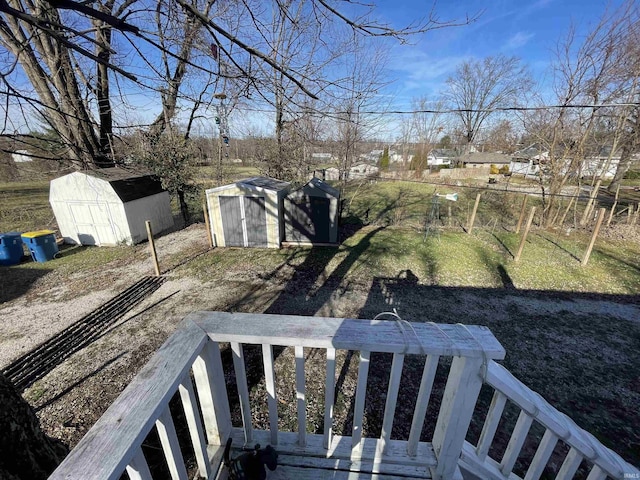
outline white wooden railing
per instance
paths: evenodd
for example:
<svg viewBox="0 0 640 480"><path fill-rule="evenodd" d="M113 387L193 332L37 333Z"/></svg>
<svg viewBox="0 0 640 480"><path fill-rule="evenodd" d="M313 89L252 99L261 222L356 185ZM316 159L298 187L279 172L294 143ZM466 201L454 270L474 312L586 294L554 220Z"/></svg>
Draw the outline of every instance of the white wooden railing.
<svg viewBox="0 0 640 480"><path fill-rule="evenodd" d="M232 436L236 445L273 444L280 454L280 462L290 478L394 479L399 478L461 478L460 467L490 480L519 478L511 472L533 421L541 423L547 430L524 479L539 478L559 438L571 447L556 478L571 478L584 458L592 465L589 480L606 478L640 478L637 471L522 384L494 360L502 359L506 353L487 327L403 322L211 312L198 312L190 315L168 340L53 474L51 479L118 479L126 471L132 480L152 478L141 444L155 426L172 479L187 479L187 473L168 402L179 391L200 476L217 479L225 440ZM332 433L337 350L360 351L351 436L339 436ZM373 352L393 353L393 357L380 438L363 438L362 430L370 357ZM273 346L294 346L297 419L297 432L283 432L278 429L278 400L276 392ZM317 348L326 350L326 382L324 400L324 434L307 433L304 348ZM408 440L396 440L391 437L404 359L408 355L422 355L426 358ZM269 416L269 431L253 429L243 349L244 344L261 345ZM431 442L423 442L420 438L440 357L451 357L451 364ZM507 399L523 410L500 463L488 455ZM230 342L243 426L233 428L224 375L220 344ZM483 381L496 390L477 446L470 445L465 439Z"/></svg>

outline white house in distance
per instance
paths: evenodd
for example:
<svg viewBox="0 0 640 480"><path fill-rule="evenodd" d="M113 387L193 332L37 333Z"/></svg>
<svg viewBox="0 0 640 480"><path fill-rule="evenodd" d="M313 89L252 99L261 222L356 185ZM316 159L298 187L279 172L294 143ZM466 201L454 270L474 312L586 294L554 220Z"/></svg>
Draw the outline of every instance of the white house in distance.
<svg viewBox="0 0 640 480"><path fill-rule="evenodd" d="M450 165L457 157L456 151L449 149L434 149L427 155L427 166L439 166Z"/></svg>
<svg viewBox="0 0 640 480"><path fill-rule="evenodd" d="M375 176L379 173L379 167L369 164L365 163L361 163L350 168L348 178L351 179L360 179Z"/></svg>
<svg viewBox="0 0 640 480"><path fill-rule="evenodd" d="M11 154L13 162L16 163L20 163L31 162L32 158L30 152L26 150L18 150Z"/></svg>
<svg viewBox="0 0 640 480"><path fill-rule="evenodd" d="M145 221L150 220L154 233L158 233L173 227L173 218L171 210L169 193L163 189L159 179L147 172L137 172L121 168L100 169L74 172L51 181L49 200L65 243L89 245L111 246L123 243L130 244L139 243L147 238Z"/></svg>
<svg viewBox="0 0 640 480"><path fill-rule="evenodd" d="M509 169L512 174L520 174L525 176L536 175L539 173L540 169L539 164L549 159L549 151L538 144L535 143L523 149L515 152L512 156Z"/></svg>

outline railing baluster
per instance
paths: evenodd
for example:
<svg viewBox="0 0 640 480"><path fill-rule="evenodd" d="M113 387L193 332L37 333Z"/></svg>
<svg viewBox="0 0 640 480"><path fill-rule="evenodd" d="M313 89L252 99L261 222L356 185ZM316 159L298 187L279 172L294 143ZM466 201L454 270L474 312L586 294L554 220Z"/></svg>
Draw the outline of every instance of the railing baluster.
<svg viewBox="0 0 640 480"><path fill-rule="evenodd" d="M480 436L476 450L478 457L483 462L487 456L497 430L507 399L505 395L496 390L494 393Z"/></svg>
<svg viewBox="0 0 640 480"><path fill-rule="evenodd" d="M455 356L452 361L432 442L438 463L435 470L435 476L444 480L448 480L452 478L458 466L458 461L482 383L481 371L483 363L483 359L476 357L467 357Z"/></svg>
<svg viewBox="0 0 640 480"><path fill-rule="evenodd" d="M209 462L208 457L204 432L197 410L197 405L194 388L188 373L179 386L179 390L194 450L200 474L203 478L208 478L211 473L211 466Z"/></svg>
<svg viewBox="0 0 640 480"><path fill-rule="evenodd" d="M427 355L424 367L419 391L415 408L407 447L407 451L410 456L414 457L417 452L417 447L419 442L432 389L435 376L439 361L439 355Z"/></svg>
<svg viewBox="0 0 640 480"><path fill-rule="evenodd" d="M335 360L336 350L333 348L327 348L326 353L327 360L326 371L325 402L324 430L323 447L328 450L331 443L332 433L333 411L335 392Z"/></svg>
<svg viewBox="0 0 640 480"><path fill-rule="evenodd" d="M304 348L301 346L295 346L296 381L296 395L297 403L298 425L298 443L301 447L306 445L306 405L305 382L305 369Z"/></svg>
<svg viewBox="0 0 640 480"><path fill-rule="evenodd" d="M278 423L277 400L275 385L275 376L273 360L273 348L271 344L262 344L262 352L265 376L265 383L267 394L271 438L271 442L274 446L278 444Z"/></svg>
<svg viewBox="0 0 640 480"><path fill-rule="evenodd" d="M171 476L173 480L188 480L187 472L179 445L176 430L168 406L156 421L156 427L169 469Z"/></svg>
<svg viewBox="0 0 640 480"><path fill-rule="evenodd" d="M551 430L547 429L544 434L523 480L538 480L541 476L555 448L558 441L558 438Z"/></svg>
<svg viewBox="0 0 640 480"><path fill-rule="evenodd" d="M126 470L130 480L153 480L147 463L141 448L138 448L137 452L129 464L127 465Z"/></svg>
<svg viewBox="0 0 640 480"><path fill-rule="evenodd" d="M404 354L394 353L393 358L386 401L381 436L381 453L386 453L387 446L389 442L393 425L395 411L400 382L401 378L404 359Z"/></svg>
<svg viewBox="0 0 640 480"><path fill-rule="evenodd" d="M364 409L366 393L366 389L370 359L370 352L362 350L360 353L356 394L354 409L352 439L352 456L359 457L362 450L361 440L362 436L362 429Z"/></svg>
<svg viewBox="0 0 640 480"><path fill-rule="evenodd" d="M607 476L606 472L601 469L598 465L594 465L589 474L586 480L605 480Z"/></svg>
<svg viewBox="0 0 640 480"><path fill-rule="evenodd" d="M245 443L248 444L252 441L252 436L253 429L252 425L250 399L249 395L243 349L242 344L235 342L231 342L231 346L233 355L234 368L236 377L236 383L238 391L245 438Z"/></svg>
<svg viewBox="0 0 640 480"><path fill-rule="evenodd" d="M573 478L583 459L583 458L579 452L573 448L571 448L566 457L556 477L556 480L570 480Z"/></svg>
<svg viewBox="0 0 640 480"><path fill-rule="evenodd" d="M513 469L514 466L526 439L534 419L524 411L521 410L517 421L510 438L500 464L500 469L505 475L509 475Z"/></svg>
<svg viewBox="0 0 640 480"><path fill-rule="evenodd" d="M229 406L219 346L217 342L209 340L205 345L201 353L196 359L192 367L208 440L209 445L221 445L225 443L231 430L231 422Z"/></svg>

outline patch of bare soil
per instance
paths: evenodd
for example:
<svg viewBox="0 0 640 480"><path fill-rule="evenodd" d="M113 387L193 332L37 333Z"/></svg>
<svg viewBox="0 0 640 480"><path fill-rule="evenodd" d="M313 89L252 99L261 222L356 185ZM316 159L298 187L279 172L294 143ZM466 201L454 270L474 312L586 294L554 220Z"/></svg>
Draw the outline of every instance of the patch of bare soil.
<svg viewBox="0 0 640 480"><path fill-rule="evenodd" d="M610 239L632 242L640 245L640 226L638 225L617 224L604 228L600 231L599 235L605 238Z"/></svg>
<svg viewBox="0 0 640 480"><path fill-rule="evenodd" d="M341 274L340 265L330 274L323 266L292 260L275 269L258 267L241 270L212 268L207 281L182 276L179 265L207 248L203 228L199 226L158 241L158 254L177 266L174 271L169 264L166 282L116 326L90 346L77 353L25 392L25 397L35 407L47 433L74 446L190 311L213 310L365 318L396 308L405 320L488 325L508 352L504 364L516 376L633 464L640 464L640 321L639 299L540 292L522 292L512 289L445 288L426 285L416 278L356 278ZM21 318L25 327L21 339L15 337L20 320L16 319L11 329L0 326L2 360L17 356L4 350L25 349L64 327L64 322L50 323L29 318L29 308L41 318L53 315L54 306L44 302L27 305L20 298L0 311ZM338 351L334 432L349 435L353 419L353 401L357 380L358 352ZM390 355L380 354L372 356L365 408L364 435L380 435L391 361ZM279 406L279 428L296 431L294 355L291 348L274 348ZM307 431L322 432L324 411L325 352L306 349ZM407 438L424 359L411 356L405 360L392 438ZM261 353L256 347L245 346L247 373L251 390L254 428L269 428ZM441 361L423 432L423 439L431 438L450 362ZM239 426L241 420L230 349L224 348L223 355L234 423ZM477 440L492 393L483 389L468 439ZM500 458L518 414L507 409L493 454ZM68 302L70 322L104 297L87 295ZM519 473L535 451L542 430L536 425L520 459ZM557 468L563 459L558 452L552 462ZM25 341L39 328L37 339ZM105 288L105 295L116 292Z"/></svg>

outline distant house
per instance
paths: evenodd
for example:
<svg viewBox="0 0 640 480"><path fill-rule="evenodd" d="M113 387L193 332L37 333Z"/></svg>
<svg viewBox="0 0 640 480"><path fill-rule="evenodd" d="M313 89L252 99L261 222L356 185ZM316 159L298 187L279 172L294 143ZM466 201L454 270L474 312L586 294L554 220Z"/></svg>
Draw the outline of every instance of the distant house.
<svg viewBox="0 0 640 480"><path fill-rule="evenodd" d="M384 150L380 149L375 149L370 152L362 155L360 155L360 159L367 162L376 163L380 160L383 154Z"/></svg>
<svg viewBox="0 0 640 480"><path fill-rule="evenodd" d="M379 173L379 168L376 166L364 163L353 166L350 168L348 177L351 179L359 179L368 177L375 176Z"/></svg>
<svg viewBox="0 0 640 480"><path fill-rule="evenodd" d="M579 172L577 172L580 177L598 177L602 175L605 179L614 177L620 160L620 150L614 152L611 146L604 146L595 154L586 157L580 166Z"/></svg>
<svg viewBox="0 0 640 480"><path fill-rule="evenodd" d="M12 159L14 163L20 163L31 162L32 160L31 154L29 151L25 150L17 150L17 151L11 154Z"/></svg>
<svg viewBox="0 0 640 480"><path fill-rule="evenodd" d="M472 168L489 167L494 164L498 169L499 168L510 165L511 159L509 156L498 153L478 152L463 155L458 158L458 162L467 168Z"/></svg>
<svg viewBox="0 0 640 480"><path fill-rule="evenodd" d="M539 174L540 169L540 163L546 162L549 158L549 151L543 148L540 144L534 143L524 149L517 151L511 156L510 171L513 174L520 174L526 176Z"/></svg>
<svg viewBox="0 0 640 480"><path fill-rule="evenodd" d="M327 181L330 180L336 181L340 179L340 172L338 168L334 167L329 167L331 168L324 169L323 176L323 180Z"/></svg>
<svg viewBox="0 0 640 480"><path fill-rule="evenodd" d="M434 166L451 165L455 161L458 156L454 149L434 149L427 155L427 166Z"/></svg>
<svg viewBox="0 0 640 480"><path fill-rule="evenodd" d="M327 152L321 152L319 153L312 153L311 157L315 162L322 163L330 162L332 159L332 154Z"/></svg>
<svg viewBox="0 0 640 480"><path fill-rule="evenodd" d="M414 156L413 154L406 154L398 153L395 151L390 151L389 156L390 163L404 163L405 161L408 165L412 160Z"/></svg>

